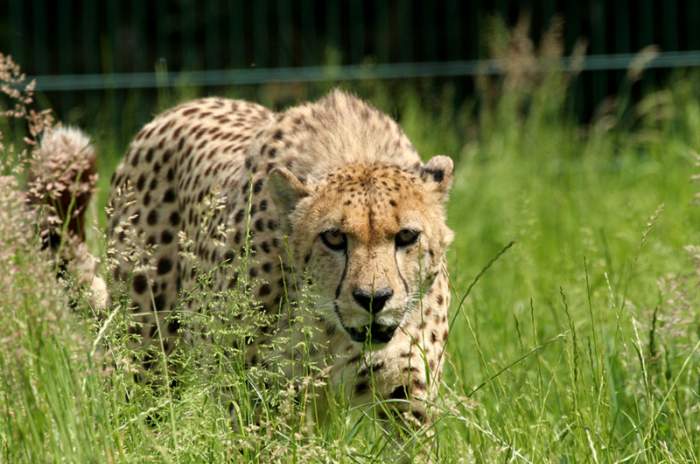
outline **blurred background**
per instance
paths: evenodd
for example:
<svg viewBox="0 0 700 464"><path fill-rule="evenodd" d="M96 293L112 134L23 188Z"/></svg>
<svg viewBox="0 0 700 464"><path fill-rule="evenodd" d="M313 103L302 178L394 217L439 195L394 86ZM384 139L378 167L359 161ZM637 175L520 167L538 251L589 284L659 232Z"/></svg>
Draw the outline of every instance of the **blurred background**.
<svg viewBox="0 0 700 464"><path fill-rule="evenodd" d="M360 79L419 87L424 95L436 95L450 85L455 106L475 96L475 75L504 72L482 60L505 57L497 37L520 22L528 23L526 34L537 44L554 23L561 55L571 54L577 47L594 57L583 63L583 73L570 87L571 104L578 118L589 121L606 97L617 93L635 52L655 44L661 52L700 50L700 3L694 1L622 0L611 2L600 0L483 1L357 0L260 0L253 2L238 0L161 0L151 1L129 0L6 0L0 3L0 51L11 54L29 75L35 76L45 105L52 106L63 120L86 125L99 113L101 125L128 135L153 115L147 102L155 102L159 89L178 88L185 94L238 93L250 98L263 87L277 87L266 99L268 104L286 104L325 90L324 86L298 88L311 82L339 83L352 87ZM700 53L666 55L656 62L657 70L646 73L642 82L629 91L635 100L667 76L670 68L700 65ZM124 109L134 100L139 103L124 118Z"/></svg>

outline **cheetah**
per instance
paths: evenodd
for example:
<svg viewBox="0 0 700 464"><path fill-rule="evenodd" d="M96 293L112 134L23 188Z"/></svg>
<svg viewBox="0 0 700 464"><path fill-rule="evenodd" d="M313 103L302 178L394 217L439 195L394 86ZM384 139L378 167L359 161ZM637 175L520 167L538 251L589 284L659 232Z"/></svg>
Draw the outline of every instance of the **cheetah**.
<svg viewBox="0 0 700 464"><path fill-rule="evenodd" d="M108 291L105 281L98 273L99 261L90 252L85 241L86 222L85 217L88 204L97 184L96 153L88 137L78 129L65 126L59 126L43 131L41 142L33 152L28 171L26 190L22 195L27 205L29 214L35 219L42 249L48 250L60 282L70 275L85 291L86 299L93 308L105 308L108 303ZM75 304L76 300L71 300L71 305Z"/></svg>
<svg viewBox="0 0 700 464"><path fill-rule="evenodd" d="M182 293L192 289L200 272L212 272L212 285L222 292L237 285L241 278L234 263L247 258L247 279L263 313L288 314L279 308L297 298L292 280L303 277L316 297L309 316L297 323L281 315L276 324L313 324L317 351L314 359L326 364L329 384L346 391L352 404L369 403L377 398L391 400L408 417L422 424L431 422L426 406L436 397L448 331L448 308L450 301L445 254L454 234L446 225L445 205L453 176L453 161L447 156L435 156L423 165L415 148L395 121L356 96L336 89L319 100L276 112L251 102L212 97L194 100L165 111L143 127L133 140L111 181L109 238L123 257L113 267L114 277L127 285L138 326L134 329L146 343L160 333L168 351L181 334L179 323L165 316L174 309ZM151 266L142 266L130 257L129 238L148 248ZM182 247L186 237L199 262L198 267L183 258ZM249 364L265 362L253 343L246 354Z"/></svg>

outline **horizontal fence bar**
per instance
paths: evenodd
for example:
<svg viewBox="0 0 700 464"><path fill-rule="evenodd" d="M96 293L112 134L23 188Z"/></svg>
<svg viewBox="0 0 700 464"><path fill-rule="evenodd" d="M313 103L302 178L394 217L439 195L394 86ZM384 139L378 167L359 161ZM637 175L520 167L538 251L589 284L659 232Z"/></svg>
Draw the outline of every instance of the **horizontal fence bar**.
<svg viewBox="0 0 700 464"><path fill-rule="evenodd" d="M463 61L369 64L334 66L320 66L240 69L170 72L143 72L125 73L44 75L29 77L36 80L36 90L41 91L63 91L153 88L187 86L198 87L276 83L396 79L428 77L445 77L504 74L508 67L504 60L473 60ZM700 66L700 51L684 51L641 54L607 54L583 56L579 58L566 57L552 62L541 62L536 65L542 70L553 69L564 71L595 71L624 70L637 65L645 68L683 68Z"/></svg>

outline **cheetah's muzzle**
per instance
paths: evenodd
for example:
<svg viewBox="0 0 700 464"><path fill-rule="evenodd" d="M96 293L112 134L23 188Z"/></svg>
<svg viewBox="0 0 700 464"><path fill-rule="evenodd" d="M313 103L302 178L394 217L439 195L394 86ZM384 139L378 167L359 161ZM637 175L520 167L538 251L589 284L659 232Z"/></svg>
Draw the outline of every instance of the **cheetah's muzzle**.
<svg viewBox="0 0 700 464"><path fill-rule="evenodd" d="M398 325L390 326L374 323L372 323L366 326L359 328L355 328L343 326L353 341L361 343L368 341L373 344L384 344L389 342L393 337Z"/></svg>

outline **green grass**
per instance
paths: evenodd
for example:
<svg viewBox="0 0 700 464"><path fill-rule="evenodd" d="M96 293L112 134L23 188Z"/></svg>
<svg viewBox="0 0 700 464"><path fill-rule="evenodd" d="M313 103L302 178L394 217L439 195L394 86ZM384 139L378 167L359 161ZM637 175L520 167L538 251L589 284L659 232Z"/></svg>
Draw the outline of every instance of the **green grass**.
<svg viewBox="0 0 700 464"><path fill-rule="evenodd" d="M685 78L632 107L623 103L609 119L601 118L585 128L573 121L557 75L523 91L503 91L494 100L480 99L476 118L467 108L452 108L449 92L437 100L423 100L408 87L390 92L375 84L364 84L355 90L398 117L422 154L452 153L457 163L448 219L456 237L449 254L453 299L448 363L441 392L433 455L435 462L700 462L700 309L698 265L685 247L700 242L700 209L692 204L697 186L690 181L695 168L693 150L700 150L700 92ZM128 358L122 330L126 322L115 303L106 341L113 357L88 356L104 318L96 320L86 308L71 313L48 279L34 285L41 259L32 242L20 244L6 240L0 249L6 271L3 292L14 296L0 305L0 462L373 462L391 459L393 443L381 433L381 423L339 404L323 427L309 428L298 407L284 391L259 391L257 380L270 373L244 372L224 345L198 348L182 359L177 387L135 385L127 367L117 361ZM262 397L264 426L232 431L224 397L233 391L240 399L240 415L252 415L254 398ZM98 126L102 181L95 212L105 203L106 182L123 146Z"/></svg>

